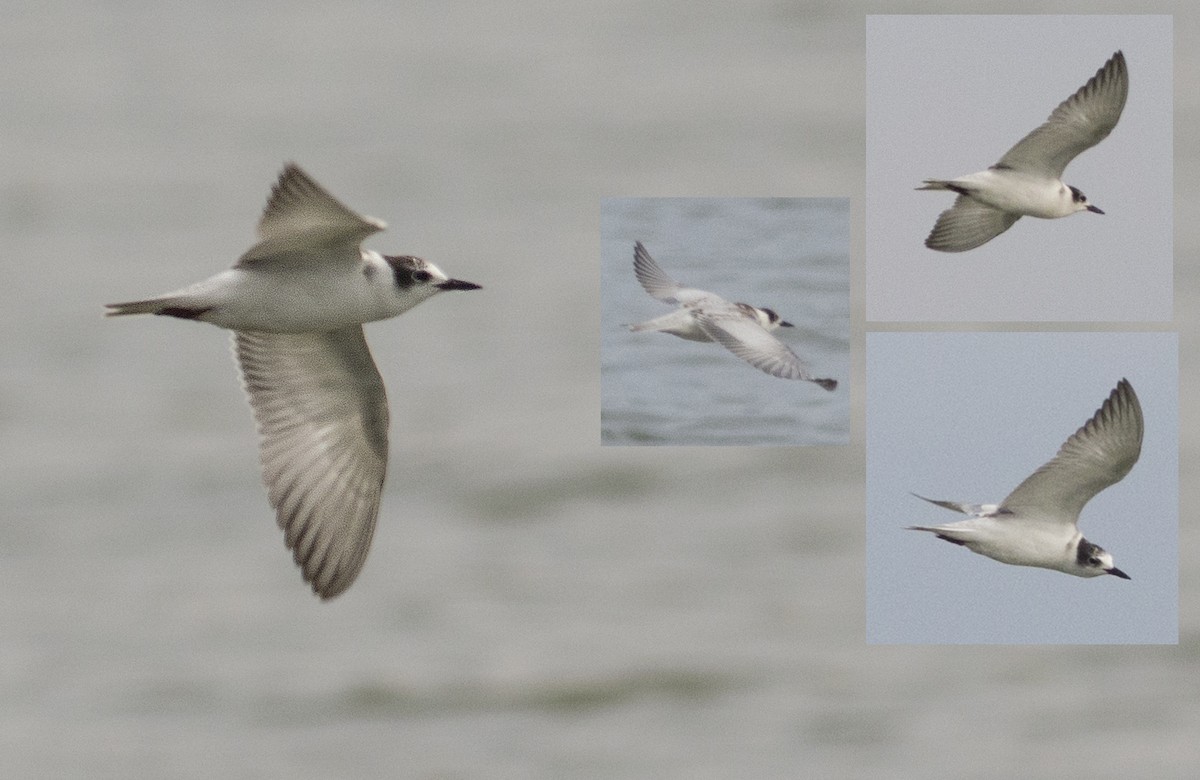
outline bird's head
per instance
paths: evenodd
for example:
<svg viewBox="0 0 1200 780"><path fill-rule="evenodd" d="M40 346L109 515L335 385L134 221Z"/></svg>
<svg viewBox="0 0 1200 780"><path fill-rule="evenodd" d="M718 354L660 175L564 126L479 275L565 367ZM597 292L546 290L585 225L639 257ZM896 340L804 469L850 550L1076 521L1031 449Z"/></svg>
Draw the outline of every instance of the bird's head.
<svg viewBox="0 0 1200 780"><path fill-rule="evenodd" d="M1092 577L1108 574L1129 580L1129 576L1115 566L1112 555L1099 546L1089 542L1085 539L1081 539L1077 550L1076 563L1078 567L1077 574L1086 577Z"/></svg>
<svg viewBox="0 0 1200 780"><path fill-rule="evenodd" d="M750 307L762 326L769 331L782 327L794 327L792 323L785 321L773 310L769 308L764 308Z"/></svg>
<svg viewBox="0 0 1200 780"><path fill-rule="evenodd" d="M413 305L443 291L481 289L480 285L448 277L435 265L421 258L413 256L386 256L382 256L392 271L392 281L396 296Z"/></svg>
<svg viewBox="0 0 1200 780"><path fill-rule="evenodd" d="M1105 212L1089 202L1086 196L1078 188L1068 185L1068 188L1071 194L1073 203L1076 211L1081 211L1085 210L1099 214L1104 214Z"/></svg>

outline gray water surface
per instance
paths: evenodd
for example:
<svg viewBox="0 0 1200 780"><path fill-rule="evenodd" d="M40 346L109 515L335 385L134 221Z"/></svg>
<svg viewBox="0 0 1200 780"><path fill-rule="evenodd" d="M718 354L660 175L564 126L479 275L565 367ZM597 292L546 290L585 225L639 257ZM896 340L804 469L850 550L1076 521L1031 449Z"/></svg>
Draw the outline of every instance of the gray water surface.
<svg viewBox="0 0 1200 780"><path fill-rule="evenodd" d="M598 204L603 196L852 197L852 269L861 269L864 15L854 4L738 4L701 9L685 3L455 5L10 3L0 30L0 220L6 280L0 287L0 759L5 777L95 778L1033 776L1088 774L1186 776L1199 762L1195 523L1181 528L1181 647L867 647L863 640L862 276L854 270L850 369L851 447L637 449L599 446ZM392 458L376 540L362 577L340 600L319 604L299 579L259 484L255 434L223 333L202 324L154 318L103 319L102 304L166 291L226 268L248 245L270 186L284 161L293 158L350 206L390 223L369 247L422 256L484 290L440 299L366 331L392 401ZM1179 213L1196 211L1196 47L1178 47ZM1179 305L1183 470L1194 468L1197 447L1196 306ZM1195 220L1179 220L1179 257L1194 257L1200 242ZM1196 40L1196 11L1176 7L1178 40ZM1184 302L1199 288L1193 264L1182 264L1176 281ZM1195 480L1184 480L1186 505L1196 505ZM746 379L753 370L719 355Z"/></svg>

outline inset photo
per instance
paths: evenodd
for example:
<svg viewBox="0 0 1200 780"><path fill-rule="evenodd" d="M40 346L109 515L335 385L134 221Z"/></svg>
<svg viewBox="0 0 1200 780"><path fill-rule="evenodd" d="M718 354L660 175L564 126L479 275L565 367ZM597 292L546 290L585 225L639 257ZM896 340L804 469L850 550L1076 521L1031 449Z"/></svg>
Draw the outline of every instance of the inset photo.
<svg viewBox="0 0 1200 780"><path fill-rule="evenodd" d="M1178 494L1179 488L1178 339L1175 333L907 333L867 334L866 502L866 637L872 644L1172 644L1178 642Z"/></svg>
<svg viewBox="0 0 1200 780"><path fill-rule="evenodd" d="M1172 16L940 15L867 16L866 205L865 278L868 321L975 322L1169 322L1173 316L1173 95Z"/></svg>
<svg viewBox="0 0 1200 780"><path fill-rule="evenodd" d="M849 442L850 305L849 298L849 198L609 198L601 201L601 442L606 445L841 445Z"/></svg>

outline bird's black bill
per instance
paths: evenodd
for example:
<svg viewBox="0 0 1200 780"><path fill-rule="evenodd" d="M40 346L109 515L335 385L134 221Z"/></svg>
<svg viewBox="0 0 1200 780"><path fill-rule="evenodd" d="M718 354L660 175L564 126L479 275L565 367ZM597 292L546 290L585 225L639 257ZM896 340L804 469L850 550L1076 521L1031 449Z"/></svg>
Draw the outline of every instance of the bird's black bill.
<svg viewBox="0 0 1200 780"><path fill-rule="evenodd" d="M480 285L469 282L456 279L450 279L435 285L442 290L469 290L482 289Z"/></svg>
<svg viewBox="0 0 1200 780"><path fill-rule="evenodd" d="M1106 573L1128 580L1132 580L1129 576L1122 571L1114 567L1114 568L1107 570Z"/></svg>
<svg viewBox="0 0 1200 780"><path fill-rule="evenodd" d="M780 321L779 324L780 327L793 327L795 326L791 323L786 321Z"/></svg>
<svg viewBox="0 0 1200 780"><path fill-rule="evenodd" d="M1088 205L1085 209L1091 212L1104 215L1102 214L1106 213L1094 205Z"/></svg>

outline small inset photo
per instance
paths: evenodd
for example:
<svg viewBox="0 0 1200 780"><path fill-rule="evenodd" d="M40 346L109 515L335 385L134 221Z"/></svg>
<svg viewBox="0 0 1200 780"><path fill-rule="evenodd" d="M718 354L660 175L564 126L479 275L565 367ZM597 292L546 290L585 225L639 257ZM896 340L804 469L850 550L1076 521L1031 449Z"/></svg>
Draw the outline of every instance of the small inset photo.
<svg viewBox="0 0 1200 780"><path fill-rule="evenodd" d="M866 209L865 274L867 321L948 322L1171 322L1173 295L1173 18L1165 15L883 15L866 17Z"/></svg>
<svg viewBox="0 0 1200 780"><path fill-rule="evenodd" d="M867 343L866 494L866 637L871 644L1172 644L1178 642L1178 339L1175 333L908 333L868 333Z"/></svg>
<svg viewBox="0 0 1200 780"><path fill-rule="evenodd" d="M849 298L849 198L609 198L601 201L601 442L606 445L843 445L849 442L850 303Z"/></svg>

